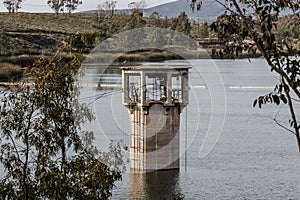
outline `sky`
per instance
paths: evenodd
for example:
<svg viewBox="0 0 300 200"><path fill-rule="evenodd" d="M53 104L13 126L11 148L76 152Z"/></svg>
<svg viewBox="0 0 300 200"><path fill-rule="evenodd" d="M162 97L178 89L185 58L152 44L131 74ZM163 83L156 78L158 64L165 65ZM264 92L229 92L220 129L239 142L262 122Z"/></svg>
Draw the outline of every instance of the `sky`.
<svg viewBox="0 0 300 200"><path fill-rule="evenodd" d="M52 11L47 4L47 0L23 0L23 2L21 5L21 9L18 11L23 12L52 12ZM106 1L104 0L82 0L83 4L78 7L77 11L95 10L100 3ZM146 4L150 7L165 3L171 2L177 0L146 0ZM117 0L117 8L128 8L128 4L136 0ZM8 10L4 7L3 3L3 0L0 0L0 12L5 12Z"/></svg>

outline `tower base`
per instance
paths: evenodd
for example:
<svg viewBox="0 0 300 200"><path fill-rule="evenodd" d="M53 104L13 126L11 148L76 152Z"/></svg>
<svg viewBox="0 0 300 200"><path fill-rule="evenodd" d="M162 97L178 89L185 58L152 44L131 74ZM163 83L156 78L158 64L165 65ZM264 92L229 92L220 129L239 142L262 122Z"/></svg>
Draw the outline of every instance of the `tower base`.
<svg viewBox="0 0 300 200"><path fill-rule="evenodd" d="M130 143L130 167L133 172L147 172L157 170L164 170L179 169L180 164L179 160L180 154L179 136L180 118L180 106L178 105L165 107L163 104L158 103L152 104L147 107L137 106L132 110L130 116L131 120Z"/></svg>

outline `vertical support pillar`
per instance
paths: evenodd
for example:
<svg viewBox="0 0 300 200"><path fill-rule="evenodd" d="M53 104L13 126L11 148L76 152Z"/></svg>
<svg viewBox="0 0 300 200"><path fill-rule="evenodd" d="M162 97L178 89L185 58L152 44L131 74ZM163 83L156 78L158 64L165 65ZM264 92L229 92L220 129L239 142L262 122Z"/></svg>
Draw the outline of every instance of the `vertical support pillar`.
<svg viewBox="0 0 300 200"><path fill-rule="evenodd" d="M168 104L168 105L172 104L172 72L168 72L167 75L167 99L166 104Z"/></svg>
<svg viewBox="0 0 300 200"><path fill-rule="evenodd" d="M141 105L144 106L145 104L146 96L145 98L145 93L144 89L145 91L146 82L145 77L146 79L145 74L145 73L141 71L140 74L141 78L140 87L140 91Z"/></svg>
<svg viewBox="0 0 300 200"><path fill-rule="evenodd" d="M122 94L123 104L129 101L127 92L129 91L128 84L128 77L125 73L125 71L122 71L122 81L123 79L122 84Z"/></svg>
<svg viewBox="0 0 300 200"><path fill-rule="evenodd" d="M187 105L189 100L189 93L188 95L189 87L188 80L189 76L188 78L188 73L186 72L182 72L185 74L182 74L182 101L183 105Z"/></svg>
<svg viewBox="0 0 300 200"><path fill-rule="evenodd" d="M145 107L145 101L146 99L144 89L146 88L144 88L146 84L145 78L145 74L142 70L140 73L141 80L140 83L140 98L141 98L140 102L141 102L138 109L140 110L140 142L140 165L143 170L144 170L145 166L145 129L145 114L143 108L144 105Z"/></svg>

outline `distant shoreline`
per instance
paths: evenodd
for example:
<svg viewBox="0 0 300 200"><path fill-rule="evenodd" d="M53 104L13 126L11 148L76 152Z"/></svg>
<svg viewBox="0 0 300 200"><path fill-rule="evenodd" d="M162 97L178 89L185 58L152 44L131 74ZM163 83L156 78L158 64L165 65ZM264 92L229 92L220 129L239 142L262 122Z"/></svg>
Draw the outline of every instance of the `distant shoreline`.
<svg viewBox="0 0 300 200"><path fill-rule="evenodd" d="M183 51L179 53L167 52L166 51L160 52L137 52L124 54L122 53L103 53L92 56L88 54L84 56L85 58L85 62L92 63L106 63L108 59L113 62L110 63L119 63L125 65L130 63L143 62L162 62L168 60L175 60L198 59L233 59L229 57L219 58L221 57L212 56L209 52L205 51L194 51ZM1 85L3 86L3 83L10 83L12 79L14 82L20 80L23 76L18 73L14 72L15 68L18 67L24 70L26 67L31 66L34 62L39 56L37 55L22 55L18 56L10 56L0 57L0 78ZM258 58L262 56L258 54L252 55L246 54L242 54L242 55L234 59L243 59ZM1 67L2 66L7 66L5 67ZM8 67L11 66L11 69Z"/></svg>
<svg viewBox="0 0 300 200"><path fill-rule="evenodd" d="M106 57L114 57L115 62L160 62L168 60L175 60L196 59L233 59L230 57L225 55L223 58L219 58L221 57L215 55L213 56L210 49L206 50L198 51L199 50L176 52L153 52L143 53L139 52L123 54L121 53L116 54L106 53L97 55L93 58L92 59L98 60L100 61ZM256 58L262 57L262 55L260 54L242 54L235 58L234 59L241 59Z"/></svg>

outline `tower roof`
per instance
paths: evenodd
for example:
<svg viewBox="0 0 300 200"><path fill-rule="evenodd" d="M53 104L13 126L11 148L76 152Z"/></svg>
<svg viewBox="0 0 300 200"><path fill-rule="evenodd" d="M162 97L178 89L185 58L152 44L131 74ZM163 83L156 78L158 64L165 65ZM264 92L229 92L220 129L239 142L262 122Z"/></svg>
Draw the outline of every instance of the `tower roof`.
<svg viewBox="0 0 300 200"><path fill-rule="evenodd" d="M138 65L136 66L123 66L119 68L122 70L187 70L193 67L186 65Z"/></svg>

